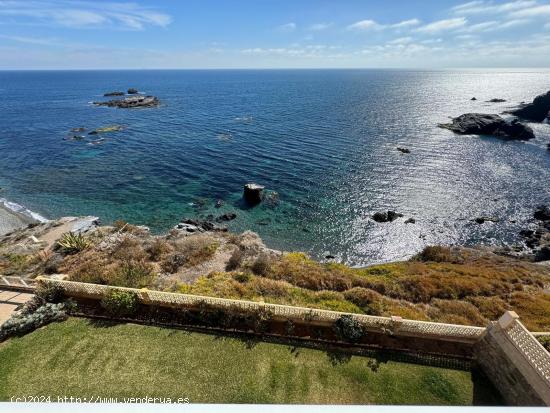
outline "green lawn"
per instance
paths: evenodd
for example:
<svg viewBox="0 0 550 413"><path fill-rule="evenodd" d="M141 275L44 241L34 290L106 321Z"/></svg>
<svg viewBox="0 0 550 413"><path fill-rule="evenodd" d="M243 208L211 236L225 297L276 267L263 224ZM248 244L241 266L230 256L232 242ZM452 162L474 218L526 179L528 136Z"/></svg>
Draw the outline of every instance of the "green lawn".
<svg viewBox="0 0 550 413"><path fill-rule="evenodd" d="M11 339L0 345L0 400L8 400L14 396L130 397L188 397L191 403L313 403L336 404L421 404L466 405L482 402L492 402L490 391L478 382L474 385L471 372L467 372L391 361L381 364L376 372L369 367L370 358L354 356L348 361L333 363L325 352L303 348L293 349L289 346L260 342L252 347L239 339L167 329L129 324L99 326L84 319L70 319L66 322L53 324L20 338Z"/></svg>

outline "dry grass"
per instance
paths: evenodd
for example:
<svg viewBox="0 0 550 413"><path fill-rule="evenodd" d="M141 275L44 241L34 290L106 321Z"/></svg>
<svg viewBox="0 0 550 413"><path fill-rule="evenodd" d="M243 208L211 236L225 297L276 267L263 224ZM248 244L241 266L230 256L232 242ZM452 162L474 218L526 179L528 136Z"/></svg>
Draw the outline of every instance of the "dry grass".
<svg viewBox="0 0 550 413"><path fill-rule="evenodd" d="M550 268L473 249L441 247L428 247L411 261L397 262L358 269L335 263L324 264L312 260L302 253L279 254L266 250L259 238L254 233L232 234L201 234L185 236L175 233L159 237L137 232L123 222L116 228L103 228L90 235L94 246L75 254L66 256L56 253L28 255L0 254L0 272L10 275L64 272L73 280L112 285L159 288L211 296L251 300L385 316L398 315L407 318L484 326L510 308L515 310L529 329L550 332L550 296L544 292L544 286L550 284Z"/></svg>
<svg viewBox="0 0 550 413"><path fill-rule="evenodd" d="M455 248L430 251L431 261L414 260L374 266L363 269L353 269L340 264L320 264L299 253L292 253L279 257L262 258L261 271L256 268L256 260L251 267L252 274L245 275L241 272L233 274L217 274L202 278L192 285L183 287L182 291L213 296L256 300L385 316L394 315L415 319L484 326L491 320L497 319L505 310L512 309L517 311L528 328L536 330L550 330L550 298L542 292L544 284L550 282L550 269L540 266L475 250ZM441 256L451 257L451 262L441 262Z"/></svg>

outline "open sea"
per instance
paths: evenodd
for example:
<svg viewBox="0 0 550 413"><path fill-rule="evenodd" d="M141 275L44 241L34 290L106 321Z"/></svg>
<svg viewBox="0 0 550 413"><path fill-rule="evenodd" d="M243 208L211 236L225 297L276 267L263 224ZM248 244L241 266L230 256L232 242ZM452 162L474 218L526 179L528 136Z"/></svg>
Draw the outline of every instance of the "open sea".
<svg viewBox="0 0 550 413"><path fill-rule="evenodd" d="M203 217L234 211L239 216L229 224L232 231L254 230L271 248L306 251L318 259L330 254L353 266L407 258L429 244L512 244L518 241L517 232L526 226L536 205L550 202L550 124L531 124L538 138L528 142L507 142L491 137L458 136L436 125L465 112L499 113L550 89L550 70L487 71L317 70L213 70L209 71L56 71L0 72L0 197L18 203L49 219L67 215L97 215L106 224L118 219L149 226L155 233L169 230L183 217ZM163 102L159 108L129 110L93 106L90 102L103 99L103 93L132 87L157 97ZM241 200L243 183L256 182L279 194L280 204L246 209ZM377 224L369 218L374 212L391 209L406 215L393 223ZM105 140L98 142L86 132L109 125L122 125L125 130L99 135ZM86 127L83 140L67 140L75 127ZM499 223L475 224L472 219L481 216L499 217ZM486 103L491 98L506 98L506 103ZM409 148L411 153L402 155L395 147ZM218 198L224 201L223 208L214 208ZM417 224L403 223L412 216Z"/></svg>

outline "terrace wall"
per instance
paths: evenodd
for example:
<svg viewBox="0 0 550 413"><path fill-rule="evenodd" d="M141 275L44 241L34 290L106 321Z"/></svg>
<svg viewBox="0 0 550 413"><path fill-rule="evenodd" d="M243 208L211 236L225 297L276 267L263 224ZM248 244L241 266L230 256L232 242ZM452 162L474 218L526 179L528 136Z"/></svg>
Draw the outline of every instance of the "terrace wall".
<svg viewBox="0 0 550 413"><path fill-rule="evenodd" d="M333 343L339 341L332 332L332 327L337 320L344 315L352 317L359 322L368 333L362 341L353 344L400 351L475 360L502 395L508 404L520 406L550 406L550 354L522 324L514 312L506 312L498 322L491 323L487 328L408 320L397 317L381 317L256 302L136 289L39 278L38 282L61 286L66 296L96 304L112 290L130 291L136 294L144 307L165 309L173 314L200 309L205 305L212 309L236 310L251 314L268 311L271 317L267 334L285 337L284 325L290 321L299 326L301 337L308 339L319 329L325 330L324 340Z"/></svg>
<svg viewBox="0 0 550 413"><path fill-rule="evenodd" d="M550 406L550 355L529 331L519 322L517 314L508 311L500 320L489 325L483 337L475 347L475 352L478 363L509 405L522 406Z"/></svg>

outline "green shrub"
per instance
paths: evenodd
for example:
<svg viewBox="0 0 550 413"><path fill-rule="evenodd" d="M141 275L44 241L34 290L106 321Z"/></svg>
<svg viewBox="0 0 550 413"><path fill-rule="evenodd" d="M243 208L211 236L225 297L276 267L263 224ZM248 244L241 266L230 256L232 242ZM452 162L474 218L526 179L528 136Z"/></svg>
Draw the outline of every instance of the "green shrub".
<svg viewBox="0 0 550 413"><path fill-rule="evenodd" d="M335 323L333 327L335 333L338 338L344 341L355 342L359 341L364 335L364 330L362 326L355 318L350 315L342 315Z"/></svg>
<svg viewBox="0 0 550 413"><path fill-rule="evenodd" d="M537 337L538 340L549 353L550 351L550 335L545 335L547 336L541 336Z"/></svg>
<svg viewBox="0 0 550 413"><path fill-rule="evenodd" d="M47 282L40 282L37 287L35 291L35 295L40 298L47 302L54 303L58 303L62 301L64 296L64 291L62 287L56 284L52 284Z"/></svg>
<svg viewBox="0 0 550 413"><path fill-rule="evenodd" d="M440 246L426 246L423 251L416 255L413 259L418 261L429 262L453 262L453 258L450 247Z"/></svg>
<svg viewBox="0 0 550 413"><path fill-rule="evenodd" d="M226 271L233 271L237 269L241 266L244 256L243 252L240 248L236 248L238 249L235 249L231 256L226 265Z"/></svg>
<svg viewBox="0 0 550 413"><path fill-rule="evenodd" d="M251 275L247 273L243 272L238 272L233 275L233 278L240 283L245 283L251 280Z"/></svg>
<svg viewBox="0 0 550 413"><path fill-rule="evenodd" d="M92 245L91 241L87 239L81 234L69 233L65 233L57 243L58 246L64 251L68 253L75 253L80 252L88 248Z"/></svg>
<svg viewBox="0 0 550 413"><path fill-rule="evenodd" d="M373 315L381 315L383 311L383 296L377 292L372 290L360 287L355 287L344 292L345 299L349 301L358 306L365 311L366 314Z"/></svg>
<svg viewBox="0 0 550 413"><path fill-rule="evenodd" d="M268 274L270 270L271 266L271 261L270 257L266 254L261 254L254 262L252 265L251 269L253 273L257 275L264 276Z"/></svg>
<svg viewBox="0 0 550 413"><path fill-rule="evenodd" d="M173 253L167 257L162 263L161 266L164 271L171 274L175 273L184 265L188 262L187 258L184 254L178 253Z"/></svg>
<svg viewBox="0 0 550 413"><path fill-rule="evenodd" d="M153 261L159 261L163 256L171 251L171 247L167 241L161 238L156 238L150 245L146 250L149 255L149 258Z"/></svg>
<svg viewBox="0 0 550 413"><path fill-rule="evenodd" d="M28 333L51 322L65 320L67 316L64 310L64 303L46 303L36 308L30 309L30 306L27 310L14 313L11 318L4 322L0 327L0 342L10 337L23 335Z"/></svg>
<svg viewBox="0 0 550 413"><path fill-rule="evenodd" d="M154 274L152 265L145 262L139 262L132 261L121 264L116 270L113 275L111 284L131 288L142 288L148 286L152 281Z"/></svg>
<svg viewBox="0 0 550 413"><path fill-rule="evenodd" d="M135 314L137 310L139 302L137 295L133 292L120 290L112 290L101 300L101 306L106 310L109 315L120 317L130 316Z"/></svg>
<svg viewBox="0 0 550 413"><path fill-rule="evenodd" d="M270 310L266 309L260 309L253 314L254 330L257 332L262 334L267 332L269 328L270 320L271 322L273 316Z"/></svg>

